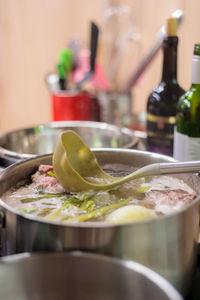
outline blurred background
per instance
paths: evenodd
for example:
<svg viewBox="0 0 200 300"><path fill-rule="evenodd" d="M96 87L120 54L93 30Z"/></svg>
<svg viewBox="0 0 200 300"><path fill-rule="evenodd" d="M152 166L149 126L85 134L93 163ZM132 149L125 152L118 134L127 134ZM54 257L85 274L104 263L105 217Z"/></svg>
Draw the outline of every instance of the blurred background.
<svg viewBox="0 0 200 300"><path fill-rule="evenodd" d="M45 81L46 74L50 72L56 72L57 61L60 49L71 46L75 41L80 50L89 49L90 27L90 22L93 21L98 25L100 32L96 59L111 82L111 90L120 90L137 67L140 61L152 46L160 27L165 23L165 19L176 9L182 9L184 13L184 19L178 31L179 38L178 59L178 79L181 86L185 89L189 88L191 80L191 60L194 43L200 43L199 29L200 25L199 17L200 5L200 0L106 0L42 0L19 0L10 0L6 1L0 0L0 7L0 132L4 132L12 129L30 126L51 121L51 111L50 94ZM160 51L137 82L131 89L131 108L134 116L146 110L147 98L152 89L160 80L162 68L162 52ZM121 43L121 49L115 62L110 49L116 41Z"/></svg>

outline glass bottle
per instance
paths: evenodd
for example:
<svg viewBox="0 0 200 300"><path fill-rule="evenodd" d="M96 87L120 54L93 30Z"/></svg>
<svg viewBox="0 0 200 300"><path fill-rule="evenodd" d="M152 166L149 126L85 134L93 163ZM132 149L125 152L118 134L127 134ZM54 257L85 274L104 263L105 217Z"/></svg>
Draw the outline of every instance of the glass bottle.
<svg viewBox="0 0 200 300"><path fill-rule="evenodd" d="M177 118L175 130L174 135L174 157L180 161L195 160L200 160L200 44L195 44L194 49L192 60L192 83L190 88L180 99L177 106Z"/></svg>
<svg viewBox="0 0 200 300"><path fill-rule="evenodd" d="M177 18L168 18L166 24L166 35L163 41L163 63L162 78L160 84L155 87L151 93L148 99L147 106L147 120L146 124L147 136L147 149L150 151L168 155L173 155L173 141L174 127L176 120L176 108L179 97L185 92L179 85L177 79L177 48L178 44L177 29Z"/></svg>

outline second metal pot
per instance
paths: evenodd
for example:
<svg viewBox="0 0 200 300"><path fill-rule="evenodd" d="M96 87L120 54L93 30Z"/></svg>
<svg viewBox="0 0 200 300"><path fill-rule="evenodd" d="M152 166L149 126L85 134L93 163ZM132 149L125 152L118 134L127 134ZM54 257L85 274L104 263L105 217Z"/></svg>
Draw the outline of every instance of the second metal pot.
<svg viewBox="0 0 200 300"><path fill-rule="evenodd" d="M15 300L64 300L68 299L77 300L137 300L155 299L164 300L183 300L176 290L163 278L151 270L137 263L109 257L107 256L81 252L70 252L66 253L55 253L31 254L27 253L11 256L0 260L0 299Z"/></svg>
<svg viewBox="0 0 200 300"><path fill-rule="evenodd" d="M53 122L32 127L15 130L0 135L0 160L1 166L7 166L15 162L33 157L37 155L48 154L53 152L59 136L62 131L67 130L72 130L79 134L88 146L92 148L125 148L129 149L134 148L137 146L139 139L137 138L132 130L101 122L81 121L61 121L59 122Z"/></svg>

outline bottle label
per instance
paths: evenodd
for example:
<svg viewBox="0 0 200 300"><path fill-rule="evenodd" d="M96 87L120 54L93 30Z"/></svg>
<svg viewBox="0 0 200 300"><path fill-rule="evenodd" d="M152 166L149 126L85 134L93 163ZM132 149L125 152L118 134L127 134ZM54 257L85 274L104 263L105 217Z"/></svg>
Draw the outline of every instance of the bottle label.
<svg viewBox="0 0 200 300"><path fill-rule="evenodd" d="M176 128L175 127L174 136L174 152L173 154L174 158L180 161L200 160L200 137L190 137L184 134L177 132Z"/></svg>
<svg viewBox="0 0 200 300"><path fill-rule="evenodd" d="M198 55L193 55L192 62L192 83L195 84L199 84L200 82L200 56Z"/></svg>
<svg viewBox="0 0 200 300"><path fill-rule="evenodd" d="M173 137L174 127L176 120L177 119L173 116L158 116L150 114L147 114L147 137L148 135L147 142L148 150L152 151L169 155L173 155Z"/></svg>
<svg viewBox="0 0 200 300"><path fill-rule="evenodd" d="M176 117L172 116L158 116L151 114L147 114L147 120L151 122L156 122L157 124L161 123L163 124L167 123L168 124L175 124L176 122Z"/></svg>

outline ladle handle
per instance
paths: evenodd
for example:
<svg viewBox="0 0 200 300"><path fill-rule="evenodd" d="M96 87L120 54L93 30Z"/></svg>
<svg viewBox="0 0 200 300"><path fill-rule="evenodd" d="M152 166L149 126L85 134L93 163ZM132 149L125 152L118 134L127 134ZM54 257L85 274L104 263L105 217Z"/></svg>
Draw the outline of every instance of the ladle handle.
<svg viewBox="0 0 200 300"><path fill-rule="evenodd" d="M166 174L170 174L187 173L193 173L200 172L200 161L189 161L189 162L165 163L161 163L160 166L160 173L161 175Z"/></svg>

